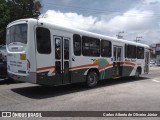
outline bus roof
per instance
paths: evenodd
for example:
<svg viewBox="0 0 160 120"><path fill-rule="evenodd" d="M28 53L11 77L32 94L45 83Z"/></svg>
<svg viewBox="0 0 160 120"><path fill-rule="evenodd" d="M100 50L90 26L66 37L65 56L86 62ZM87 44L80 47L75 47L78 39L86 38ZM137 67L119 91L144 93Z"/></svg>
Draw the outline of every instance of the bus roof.
<svg viewBox="0 0 160 120"><path fill-rule="evenodd" d="M33 21L39 24L43 23L44 24L48 26L48 27L52 29L54 26L54 29L60 29L64 31L68 31L76 34L84 35L92 37L96 37L97 38L109 40L117 42L122 42L128 44L136 45L137 46L141 46L146 48L150 48L148 45L140 43L138 43L131 41L122 39L118 39L114 37L111 37L109 36L96 33L90 32L87 31L74 28L70 28L65 26L58 25L50 22L51 21L48 21L44 18L37 19L31 18L27 18L29 19L22 19L14 21L7 25L9 26L6 27L9 27L14 24L17 24L18 22L27 21L25 22L29 21Z"/></svg>

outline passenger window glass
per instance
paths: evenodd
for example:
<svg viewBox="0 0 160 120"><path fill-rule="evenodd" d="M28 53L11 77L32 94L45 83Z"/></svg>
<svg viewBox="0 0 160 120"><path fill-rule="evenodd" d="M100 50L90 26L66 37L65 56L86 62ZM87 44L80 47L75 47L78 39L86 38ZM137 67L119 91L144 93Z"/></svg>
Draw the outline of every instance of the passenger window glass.
<svg viewBox="0 0 160 120"><path fill-rule="evenodd" d="M40 27L37 27L36 29L36 33L37 45L37 49L40 54L50 54L51 52L51 46L50 31L48 29Z"/></svg>
<svg viewBox="0 0 160 120"><path fill-rule="evenodd" d="M144 59L144 48L142 47L137 47L137 59Z"/></svg>
<svg viewBox="0 0 160 120"><path fill-rule="evenodd" d="M114 61L117 61L117 47L114 47Z"/></svg>
<svg viewBox="0 0 160 120"><path fill-rule="evenodd" d="M136 46L131 45L127 45L127 58L136 58Z"/></svg>
<svg viewBox="0 0 160 120"><path fill-rule="evenodd" d="M68 60L69 58L69 40L68 39L64 39L64 59Z"/></svg>
<svg viewBox="0 0 160 120"><path fill-rule="evenodd" d="M101 56L104 57L111 57L111 42L110 41L102 40L101 41Z"/></svg>
<svg viewBox="0 0 160 120"><path fill-rule="evenodd" d="M123 48L118 48L117 51L118 49L117 54L117 60L120 61L121 61L122 53L121 49Z"/></svg>
<svg viewBox="0 0 160 120"><path fill-rule="evenodd" d="M74 34L73 37L73 43L74 49L74 53L76 56L80 56L81 54L81 39L80 35Z"/></svg>
<svg viewBox="0 0 160 120"><path fill-rule="evenodd" d="M55 41L55 58L57 59L61 59L61 40L58 38L56 38Z"/></svg>
<svg viewBox="0 0 160 120"><path fill-rule="evenodd" d="M93 56L97 57L100 56L100 40L96 38L86 37L88 36L83 36L82 38L82 42L83 48L82 46L83 49L82 54L85 56Z"/></svg>

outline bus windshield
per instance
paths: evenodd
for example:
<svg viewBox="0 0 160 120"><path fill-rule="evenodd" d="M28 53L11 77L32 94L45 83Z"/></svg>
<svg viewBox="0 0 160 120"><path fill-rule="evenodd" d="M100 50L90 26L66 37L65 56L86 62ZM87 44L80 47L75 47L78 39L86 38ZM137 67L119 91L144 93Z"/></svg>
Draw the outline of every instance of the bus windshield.
<svg viewBox="0 0 160 120"><path fill-rule="evenodd" d="M26 23L24 24L19 24L12 26L7 29L6 38L7 45L8 44L15 42L20 42L26 44L27 44L27 24Z"/></svg>

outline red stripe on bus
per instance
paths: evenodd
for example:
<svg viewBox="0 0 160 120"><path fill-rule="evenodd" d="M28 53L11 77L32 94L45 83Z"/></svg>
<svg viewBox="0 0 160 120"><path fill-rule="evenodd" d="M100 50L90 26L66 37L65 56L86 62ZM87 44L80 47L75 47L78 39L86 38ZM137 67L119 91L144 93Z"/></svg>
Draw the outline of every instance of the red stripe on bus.
<svg viewBox="0 0 160 120"><path fill-rule="evenodd" d="M71 69L76 69L86 67L98 66L97 67L99 66L96 64L86 64L88 65L83 65L70 68ZM113 64L109 64L105 67L107 67L113 66ZM104 68L103 65L102 67L97 68L100 70L103 68Z"/></svg>
<svg viewBox="0 0 160 120"><path fill-rule="evenodd" d="M86 65L76 66L69 69L76 69L86 67L98 66L97 67L99 66L96 64L88 64ZM55 66L49 66L47 67L37 68L37 71L39 71L51 69L55 68ZM130 62L122 62L119 64L126 64L130 65L135 66L135 64ZM105 67L109 67L114 65L113 64L109 64ZM99 70L102 69L101 67ZM53 70L53 72L54 72L54 71Z"/></svg>
<svg viewBox="0 0 160 120"><path fill-rule="evenodd" d="M88 65L83 65L70 68L71 69L76 69L85 67L98 66L97 64L86 64Z"/></svg>
<svg viewBox="0 0 160 120"><path fill-rule="evenodd" d="M55 66L49 66L47 67L37 68L37 71L39 71L51 69L55 68Z"/></svg>

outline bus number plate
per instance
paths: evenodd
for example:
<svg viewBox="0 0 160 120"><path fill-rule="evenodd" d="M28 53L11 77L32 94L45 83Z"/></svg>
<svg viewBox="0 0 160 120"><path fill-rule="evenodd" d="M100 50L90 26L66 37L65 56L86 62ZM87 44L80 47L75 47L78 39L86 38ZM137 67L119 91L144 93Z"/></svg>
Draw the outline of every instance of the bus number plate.
<svg viewBox="0 0 160 120"><path fill-rule="evenodd" d="M20 54L20 60L26 60L26 54Z"/></svg>

